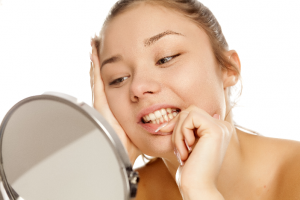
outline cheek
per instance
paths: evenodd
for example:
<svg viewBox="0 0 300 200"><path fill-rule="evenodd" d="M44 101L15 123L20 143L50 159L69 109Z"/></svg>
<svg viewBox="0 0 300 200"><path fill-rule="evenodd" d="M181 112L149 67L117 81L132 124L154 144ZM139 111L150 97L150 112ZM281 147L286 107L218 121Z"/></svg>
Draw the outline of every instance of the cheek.
<svg viewBox="0 0 300 200"><path fill-rule="evenodd" d="M198 65L194 63L188 67L182 67L175 73L168 76L165 80L170 87L185 103L185 108L191 105L195 105L200 108L212 115L216 113L216 112L221 113L224 108L224 93L222 87L221 78L215 69L219 66L212 65Z"/></svg>
<svg viewBox="0 0 300 200"><path fill-rule="evenodd" d="M108 92L106 92L106 95L109 107L114 116L121 126L131 139L133 139L132 137L132 133L136 132L134 128L137 127L132 124L136 122L136 119L132 111L132 107L130 105L130 99L128 91L128 88L123 87L125 88L114 89Z"/></svg>
<svg viewBox="0 0 300 200"><path fill-rule="evenodd" d="M111 111L117 120L121 125L127 122L128 118L129 118L130 112L128 102L128 96L125 92L121 91L123 90L121 87L120 89L116 89L108 90L110 92L106 92L107 101Z"/></svg>

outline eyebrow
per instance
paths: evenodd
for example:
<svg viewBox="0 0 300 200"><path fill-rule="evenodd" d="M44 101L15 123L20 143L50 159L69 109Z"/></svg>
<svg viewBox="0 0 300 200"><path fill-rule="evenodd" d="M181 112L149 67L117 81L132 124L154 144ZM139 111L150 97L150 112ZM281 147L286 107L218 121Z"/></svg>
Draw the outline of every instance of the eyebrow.
<svg viewBox="0 0 300 200"><path fill-rule="evenodd" d="M179 33L169 30L166 31L161 33L160 33L150 38L145 40L144 42L144 46L147 47L153 44L157 41L163 37L167 35L179 35L184 36L183 34Z"/></svg>
<svg viewBox="0 0 300 200"><path fill-rule="evenodd" d="M151 46L153 44L157 41L165 36L170 35L177 35L184 36L183 34L179 33L170 30L166 30L168 31L165 31L149 38L144 40L144 46L147 47ZM118 61L122 60L122 56L118 54L119 55L112 56L112 57L107 59L102 62L100 69L101 70L105 64L118 62Z"/></svg>
<svg viewBox="0 0 300 200"><path fill-rule="evenodd" d="M122 56L120 55L116 55L103 61L101 65L100 70L101 70L104 65L110 63L114 63L119 61L122 60Z"/></svg>

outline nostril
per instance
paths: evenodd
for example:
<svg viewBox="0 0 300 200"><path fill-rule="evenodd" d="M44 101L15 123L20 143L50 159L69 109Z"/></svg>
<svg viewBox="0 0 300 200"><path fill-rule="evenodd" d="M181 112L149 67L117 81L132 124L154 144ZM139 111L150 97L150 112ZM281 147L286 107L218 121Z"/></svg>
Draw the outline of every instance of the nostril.
<svg viewBox="0 0 300 200"><path fill-rule="evenodd" d="M138 102L139 100L140 99L136 96L133 96L132 102L133 101L134 102Z"/></svg>
<svg viewBox="0 0 300 200"><path fill-rule="evenodd" d="M146 93L154 94L153 93L152 91L147 91L145 93L144 91L144 95Z"/></svg>

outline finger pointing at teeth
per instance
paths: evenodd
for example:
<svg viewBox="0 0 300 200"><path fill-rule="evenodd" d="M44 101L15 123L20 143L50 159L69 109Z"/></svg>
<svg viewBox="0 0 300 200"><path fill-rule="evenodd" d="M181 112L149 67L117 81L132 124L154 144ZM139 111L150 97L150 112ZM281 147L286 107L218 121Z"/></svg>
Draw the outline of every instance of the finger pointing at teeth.
<svg viewBox="0 0 300 200"><path fill-rule="evenodd" d="M234 130L230 123L221 119L219 114L210 115L210 114L196 106L191 106L186 109L182 110L179 114L164 127L160 128L160 132L172 132L172 142L175 148L176 156L180 158L179 163L184 160L184 164L181 168L181 174L180 185L183 197L189 195L187 194L202 191L213 191L217 190L216 182L232 133ZM192 147L192 152L190 153L188 147Z"/></svg>
<svg viewBox="0 0 300 200"><path fill-rule="evenodd" d="M181 111L176 117L163 127L159 129L162 132L172 132L172 142L177 150L180 157L183 162L188 158L188 156L191 151L191 147L195 145L196 139L201 137L205 135L208 130L215 129L212 127L219 127L219 125L216 125L214 120L220 117L211 116L206 112L199 108L194 106L191 106L185 110Z"/></svg>
<svg viewBox="0 0 300 200"><path fill-rule="evenodd" d="M190 112L187 110L180 112L180 114L178 115L166 125L162 128L159 130L162 132L173 132L172 137L172 142L176 148L177 150L177 154L178 152L182 161L186 160L191 150L191 146L193 146L195 142L195 136L193 130L182 130L182 125L186 119L189 114L189 113Z"/></svg>

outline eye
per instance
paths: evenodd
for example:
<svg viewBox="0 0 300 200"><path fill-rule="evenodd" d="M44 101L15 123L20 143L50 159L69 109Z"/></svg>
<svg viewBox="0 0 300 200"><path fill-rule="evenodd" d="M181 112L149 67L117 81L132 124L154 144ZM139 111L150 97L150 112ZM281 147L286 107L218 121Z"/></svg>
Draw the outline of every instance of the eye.
<svg viewBox="0 0 300 200"><path fill-rule="evenodd" d="M127 77L123 77L116 79L109 83L109 85L118 85L124 81L129 78L128 75Z"/></svg>
<svg viewBox="0 0 300 200"><path fill-rule="evenodd" d="M161 59L157 62L157 65L161 65L166 63L173 59L174 58L180 55L181 54L177 54L177 55L165 57Z"/></svg>

